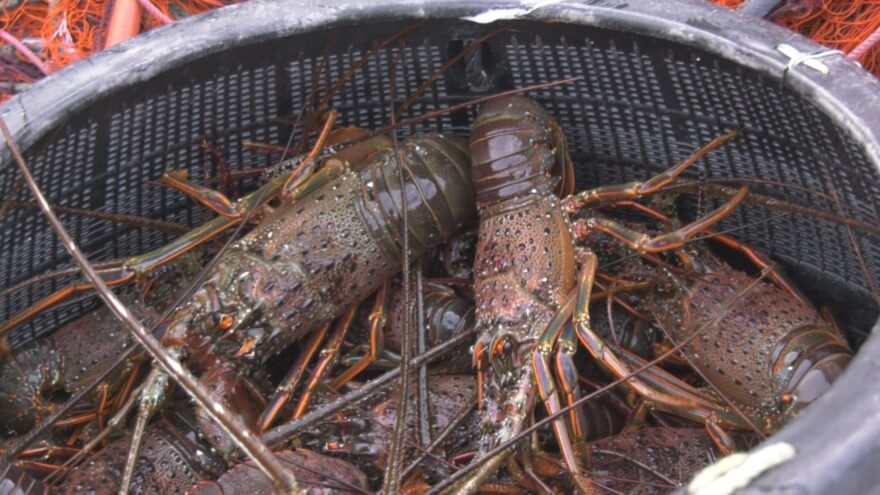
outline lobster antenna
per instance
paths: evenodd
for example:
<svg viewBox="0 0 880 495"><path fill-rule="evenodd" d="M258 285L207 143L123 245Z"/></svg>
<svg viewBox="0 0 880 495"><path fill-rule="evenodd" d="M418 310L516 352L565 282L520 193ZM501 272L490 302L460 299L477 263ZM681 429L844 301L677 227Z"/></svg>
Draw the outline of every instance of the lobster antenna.
<svg viewBox="0 0 880 495"><path fill-rule="evenodd" d="M394 427L392 432L382 490L383 494L390 495L399 491L400 483L400 468L403 440L407 426L406 420L409 397L408 391L409 383L409 365L411 350L410 333L411 321L410 265L408 199L406 193L403 189L401 194L402 208L403 234L403 270L402 274L403 282L404 325L401 349L399 398ZM395 105L396 87L396 71L398 51L391 50L389 68L390 74L390 97L389 101L390 123L392 127L396 125ZM392 159L395 161L399 183L404 185L405 181L396 128L391 131L393 146Z"/></svg>
<svg viewBox="0 0 880 495"><path fill-rule="evenodd" d="M10 149L21 174L51 226L73 258L96 288L99 295L114 314L118 318L128 327L134 337L178 384L204 408L255 462L268 475L274 480L281 482L286 490L298 492L299 488L295 479L279 462L272 453L240 420L211 398L209 394L181 364L177 359L166 351L162 346L134 316L107 286L82 253L52 210L48 202L36 183L26 163L8 129L4 119L0 116L0 129Z"/></svg>
<svg viewBox="0 0 880 495"><path fill-rule="evenodd" d="M417 414L419 429L419 443L421 448L425 448L431 444L431 429L430 412L428 407L429 395L427 365L421 365L418 370L417 395ZM424 256L417 261L416 280L416 316L418 329L416 347L419 354L426 352L426 336L424 294ZM401 480L405 477L401 471Z"/></svg>
<svg viewBox="0 0 880 495"><path fill-rule="evenodd" d="M769 208L803 215L810 218L814 218L853 227L874 236L880 236L880 226L853 219L831 212L786 201L769 196L760 194L750 190L744 202ZM822 193L811 191L796 185L777 181L773 181L743 178L735 178L719 179L706 179L705 186L708 194L719 197L732 197L737 190L727 185L759 184L764 185L772 185L791 189L820 197L829 201L834 201L834 199ZM699 186L698 181L680 179L675 182L662 188L659 192L694 192Z"/></svg>

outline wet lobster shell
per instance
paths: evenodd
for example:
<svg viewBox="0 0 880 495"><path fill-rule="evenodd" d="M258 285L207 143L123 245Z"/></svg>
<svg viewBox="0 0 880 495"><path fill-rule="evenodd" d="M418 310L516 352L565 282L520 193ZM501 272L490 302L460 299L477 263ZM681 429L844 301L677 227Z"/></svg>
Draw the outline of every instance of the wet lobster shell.
<svg viewBox="0 0 880 495"><path fill-rule="evenodd" d="M370 493L366 475L349 462L304 449L275 453L280 462L292 471L305 495L338 495L360 493ZM270 480L252 462L237 465L214 481L200 482L187 493L192 495L253 494L265 494L274 493L274 488Z"/></svg>
<svg viewBox="0 0 880 495"><path fill-rule="evenodd" d="M480 221L474 273L477 324L482 333L494 373L487 383L487 430L494 430L492 443L503 441L521 429L523 421L534 404L535 392L532 368L525 361L532 346L575 285L575 263L573 245L566 219L552 190L557 181L552 172L558 163L556 135L551 132L556 123L537 103L528 98L520 95L489 101L481 110L472 129L470 145ZM506 418L508 410L518 412Z"/></svg>
<svg viewBox="0 0 880 495"><path fill-rule="evenodd" d="M474 327L475 321L474 303L459 296L450 287L429 281L424 286L424 317L426 333L426 348L432 348ZM406 329L405 324L404 290L398 289L392 294L389 306L388 331L385 336L385 347L397 353L402 349L403 333ZM471 359L466 353L458 353L438 364L447 373L470 373L473 367Z"/></svg>
<svg viewBox="0 0 880 495"><path fill-rule="evenodd" d="M311 429L300 438L307 447L351 459L367 471L375 474L375 481L380 484L388 454L388 436L394 427L400 390L394 386L344 411ZM475 378L469 375L449 375L442 374L428 376L429 406L431 413L431 428L434 438L450 424L456 416L474 400L475 388ZM440 448L453 453L472 448L478 421L476 415L472 414L447 437ZM407 419L409 434L414 436L417 430L415 407L409 407ZM419 453L409 448L403 459L411 459ZM416 386L409 386L411 403L415 401ZM412 444L418 445L418 439L412 438Z"/></svg>
<svg viewBox="0 0 880 495"><path fill-rule="evenodd" d="M69 323L50 336L39 340L16 352L14 359L8 358L0 361L0 422L6 435L20 434L29 431L41 417L52 411L55 405L51 398L53 392L75 393L85 387L134 342L124 327L106 308L100 308ZM129 307L135 316L147 325L157 322L160 316L151 308L138 303L130 303ZM124 378L124 373L119 373L114 379Z"/></svg>
<svg viewBox="0 0 880 495"><path fill-rule="evenodd" d="M810 305L769 282L760 282L739 297L740 293L754 283L754 277L733 268L713 255L707 254L700 259L705 271L684 282L688 287L665 291L653 291L646 303L646 309L655 315L662 328L668 329L676 342L686 339L712 315L724 315L719 321L685 346L683 351L706 378L749 415L768 431L776 430L823 394L848 365L853 355L844 337Z"/></svg>
<svg viewBox="0 0 880 495"><path fill-rule="evenodd" d="M40 481L33 478L27 473L4 458L0 458L0 495L47 495L55 492L51 488Z"/></svg>
<svg viewBox="0 0 880 495"><path fill-rule="evenodd" d="M624 493L634 495L648 495L668 493L676 487L668 485L669 480L679 485L685 483L706 466L714 462L718 455L708 434L703 428L671 428L649 427L597 440L589 444L591 464L589 469L591 478L596 480L597 494ZM652 472L660 473L668 479L657 477Z"/></svg>
<svg viewBox="0 0 880 495"><path fill-rule="evenodd" d="M147 426L129 493L143 494L184 493L201 480L214 479L222 473L225 465L212 451L210 447L200 436L190 417L173 414ZM73 494L114 493L118 491L131 440L130 435L113 441L70 472L58 493Z"/></svg>
<svg viewBox="0 0 880 495"><path fill-rule="evenodd" d="M233 321L235 331L227 332L219 345L221 353L232 353L246 341L257 341L248 358L261 362L310 331L340 315L347 306L362 300L375 291L385 278L400 270L403 262L403 238L409 236L410 260L437 245L473 219L473 192L466 149L458 138L436 134L414 136L401 144L399 154L404 182L400 184L394 151L387 149L375 153L368 164L358 172L349 170L300 201L283 205L246 236L232 246L216 269L208 278L194 309L186 310L177 324L177 334L187 335L190 347L196 357L214 341L208 337L216 332L218 314ZM403 196L407 200L409 231L403 232ZM192 333L191 327L202 329Z"/></svg>

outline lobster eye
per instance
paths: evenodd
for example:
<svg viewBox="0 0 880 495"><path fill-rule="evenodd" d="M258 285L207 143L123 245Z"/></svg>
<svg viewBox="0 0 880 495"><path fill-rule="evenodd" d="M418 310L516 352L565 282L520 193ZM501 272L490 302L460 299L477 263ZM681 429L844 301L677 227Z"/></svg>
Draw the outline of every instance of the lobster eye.
<svg viewBox="0 0 880 495"><path fill-rule="evenodd" d="M498 338L492 343L490 356L493 358L498 358L503 357L508 355L512 352L514 348L514 344L510 336L505 335Z"/></svg>
<svg viewBox="0 0 880 495"><path fill-rule="evenodd" d="M517 341L512 335L501 335L493 340L490 347L489 357L493 367L501 373L505 373L513 369L517 359L515 353L517 346Z"/></svg>
<svg viewBox="0 0 880 495"><path fill-rule="evenodd" d="M506 339L503 345L503 352L504 354L508 354L512 352L514 347L512 342L508 339Z"/></svg>
<svg viewBox="0 0 880 495"><path fill-rule="evenodd" d="M235 323L235 319L233 315L229 313L215 313L214 317L215 323L219 329L225 331L231 329Z"/></svg>

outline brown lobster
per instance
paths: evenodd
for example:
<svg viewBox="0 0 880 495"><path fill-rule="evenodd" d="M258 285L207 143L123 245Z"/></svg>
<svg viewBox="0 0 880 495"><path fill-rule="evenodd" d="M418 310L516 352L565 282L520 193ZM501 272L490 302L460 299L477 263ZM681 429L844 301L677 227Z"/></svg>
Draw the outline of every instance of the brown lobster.
<svg viewBox="0 0 880 495"><path fill-rule="evenodd" d="M164 329L163 341L169 353L201 371L201 380L224 408L233 409L255 427L260 412L252 401L252 390L243 379L274 353L354 307L404 264L403 237L409 237L410 256L416 256L438 244L473 217L473 196L466 148L453 138L435 134L414 137L402 143L397 152L388 148L375 152L368 161L349 168L343 159L328 160L323 168L303 181L293 178L268 185L280 191L285 201L246 236L236 241L206 278L206 282L186 305L174 312ZM145 384L132 452L136 452L146 421L166 395L167 377L156 371ZM200 414L200 425L221 452L230 453L233 446L206 415ZM198 244L189 237L203 235L203 227L165 249L170 253ZM337 342L343 338L347 327L341 323L334 331ZM193 189L192 192L208 203L218 198ZM240 205L233 205L229 218L241 218ZM404 230L402 219L404 208L409 212L409 230ZM403 172L402 183L398 176L398 161ZM166 254L148 256L155 261Z"/></svg>
<svg viewBox="0 0 880 495"><path fill-rule="evenodd" d="M346 312L349 316L356 305L403 265L402 238L409 235L411 254L415 256L436 245L472 217L467 152L453 139L439 135L414 136L402 144L398 154L389 149L380 150L358 171L325 167L303 185L314 191L299 201L285 203L244 237L231 246L192 300L172 316L163 340L168 350L205 370L201 378L215 393L220 403L242 415L253 426L260 414L247 387L236 378L294 341ZM233 446L224 435L217 434L212 422L200 413L202 427L220 451L229 453ZM347 316L334 328L331 343L342 339L351 318ZM410 229L404 232L400 220L404 206L409 209ZM404 169L404 183L398 182L397 161ZM148 389L160 383L158 376Z"/></svg>
<svg viewBox="0 0 880 495"><path fill-rule="evenodd" d="M735 132L721 136L666 172L647 181L608 186L583 191L561 202L551 193L557 180L552 171L570 164L561 129L539 104L519 95L486 103L473 126L470 145L480 221L480 234L474 271L478 326L484 330L474 350L485 417L482 453L520 433L539 394L550 414L560 412L563 402L573 404L580 395L572 358L579 338L595 357L622 378L637 368L616 358L611 349L589 328L589 303L597 267L596 256L586 248L576 249L574 243L599 230L625 242L629 248L644 256L677 249L731 213L749 192L742 188L726 204L691 223L654 237L636 232L608 218L595 215L574 221L573 217L588 207L631 200L651 194L674 181L686 168L708 152L735 137ZM705 423L716 436L722 431L717 426L744 428L750 427L726 405L702 396L680 393L679 381L661 369L647 368L630 384L636 391L648 397L654 407ZM808 332L810 338L798 339L792 330L799 322L781 322L789 313L778 313L767 321L779 330L750 333L759 348L783 350L808 368L827 355L828 348L838 353L841 340L829 332ZM577 407L552 422L564 460L580 493L592 493L592 483L582 475L580 458L587 458L583 414ZM454 487L461 493L473 493L503 462L511 452L509 448L487 460ZM754 376L765 383L793 379L783 390L798 390L801 378L825 373L781 373L767 365ZM698 292L686 304L701 307L705 292ZM781 389L766 385L765 390L778 394L776 405L785 400ZM830 377L839 370L839 360L826 368ZM818 395L822 388L806 384L812 395ZM778 415L781 411L766 409L767 413ZM815 345L813 338L827 343ZM767 290L784 290L769 285ZM680 308L668 314L682 314ZM781 421L767 422L776 427ZM813 328L821 323L812 319Z"/></svg>

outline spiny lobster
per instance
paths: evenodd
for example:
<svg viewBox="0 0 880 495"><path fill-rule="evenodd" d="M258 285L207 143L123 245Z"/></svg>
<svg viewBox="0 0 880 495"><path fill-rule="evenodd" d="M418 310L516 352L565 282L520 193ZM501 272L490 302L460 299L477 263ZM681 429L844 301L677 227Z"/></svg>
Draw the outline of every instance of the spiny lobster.
<svg viewBox="0 0 880 495"><path fill-rule="evenodd" d="M721 136L669 170L649 180L586 190L560 201L551 193L558 180L552 170L568 170L571 164L561 129L539 104L521 95L485 103L473 126L470 145L480 222L480 232L474 271L478 326L483 332L474 350L482 405L485 412L482 453L506 441L522 430L539 395L551 415L560 411L564 402L572 405L580 396L573 359L578 338L598 360L621 378L629 376L636 366L616 358L614 352L589 327L589 302L598 264L594 252L574 244L599 230L624 242L630 249L644 256L675 250L731 213L748 194L747 188L740 189L726 204L689 224L655 236L643 234L586 209L615 202L627 202L653 193L674 181L692 163L737 135L736 131ZM782 390L797 391L804 377L829 376L820 387L805 383L811 399L820 394L846 359L834 359L815 373L808 370L829 353L846 355L848 351L840 338L827 331L806 331L807 338L795 338L799 320L780 322L795 315L784 311L766 321L781 331L758 331L749 334L761 349L776 349L789 359L796 359L805 368L794 374L769 366L754 371L756 379L768 384L760 389L776 395L775 405L787 401ZM650 406L705 423L722 446L731 446L721 427L747 429L750 425L726 405L703 395L692 396L683 392L684 384L658 368L648 368L627 383L650 400ZM580 493L593 493L593 484L581 472L581 459L586 457L584 420L579 408L552 421L555 435L569 471ZM504 461L512 451L508 449L487 460L453 488L462 493L473 493ZM694 307L718 303L708 289L695 291L685 304ZM813 328L822 325L814 309L804 309ZM778 285L766 285L766 291L782 291L789 287L777 276ZM763 412L780 418L782 411L766 408ZM789 382L782 388L768 385L778 380ZM583 219L574 217L585 210L592 214ZM734 242L734 246L749 255L749 249ZM768 427L777 427L782 421L766 421ZM790 305L806 305L802 300L793 300ZM681 315L680 307L668 314Z"/></svg>

